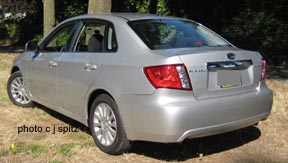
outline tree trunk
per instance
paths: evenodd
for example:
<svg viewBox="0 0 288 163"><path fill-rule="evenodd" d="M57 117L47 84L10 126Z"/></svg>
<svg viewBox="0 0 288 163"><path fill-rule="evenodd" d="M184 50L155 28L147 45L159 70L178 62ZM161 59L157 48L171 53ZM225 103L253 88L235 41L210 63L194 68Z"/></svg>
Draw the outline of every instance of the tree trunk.
<svg viewBox="0 0 288 163"><path fill-rule="evenodd" d="M88 13L89 14L105 13L110 13L111 9L111 0L89 0Z"/></svg>
<svg viewBox="0 0 288 163"><path fill-rule="evenodd" d="M43 0L43 6L44 10L43 8L44 29L43 34L45 35L54 27L55 23L55 1L53 0Z"/></svg>

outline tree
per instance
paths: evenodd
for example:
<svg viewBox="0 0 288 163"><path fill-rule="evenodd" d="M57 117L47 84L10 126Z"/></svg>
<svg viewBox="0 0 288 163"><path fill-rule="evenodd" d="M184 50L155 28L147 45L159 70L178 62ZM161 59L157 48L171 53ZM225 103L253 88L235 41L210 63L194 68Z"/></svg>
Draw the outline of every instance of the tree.
<svg viewBox="0 0 288 163"><path fill-rule="evenodd" d="M88 10L88 14L104 13L109 13L111 10L111 0L89 0Z"/></svg>
<svg viewBox="0 0 288 163"><path fill-rule="evenodd" d="M147 13L154 14L169 15L170 11L169 12L169 8L167 8L167 4L168 0L112 0L112 11L115 12L128 12Z"/></svg>
<svg viewBox="0 0 288 163"><path fill-rule="evenodd" d="M2 0L0 1L0 5L2 5L3 9L5 9L6 12L12 13L12 15L14 15L18 13L26 13L33 12L33 6L30 4L35 2L32 1L34 0L16 0L18 1L14 0Z"/></svg>
<svg viewBox="0 0 288 163"><path fill-rule="evenodd" d="M63 0L59 1L55 1L55 6L56 10L55 11L55 15L56 23L61 22L66 19L69 18L76 16L81 15L87 14L88 6L88 0L80 0L82 1L76 0Z"/></svg>
<svg viewBox="0 0 288 163"><path fill-rule="evenodd" d="M284 65L288 63L287 47L288 43L288 24L287 22L288 16L287 12L288 8L288 2L284 0L267 0L263 1L251 0L245 0L245 8L241 11L239 15L233 18L230 26L224 28L224 32L233 43L242 48L260 51L269 62L275 64L282 64Z"/></svg>
<svg viewBox="0 0 288 163"><path fill-rule="evenodd" d="M37 0L0 0L1 6L2 6L6 13L12 14L8 17L4 19L0 20L0 35L1 39L6 39L10 41L8 42L23 44L34 37L36 35L41 34L43 30L42 27L42 12L43 14L42 7L42 2Z"/></svg>
<svg viewBox="0 0 288 163"><path fill-rule="evenodd" d="M45 35L52 29L55 24L55 1L53 0L43 0L44 5L43 6L44 8L43 13L44 23L44 27L43 34Z"/></svg>

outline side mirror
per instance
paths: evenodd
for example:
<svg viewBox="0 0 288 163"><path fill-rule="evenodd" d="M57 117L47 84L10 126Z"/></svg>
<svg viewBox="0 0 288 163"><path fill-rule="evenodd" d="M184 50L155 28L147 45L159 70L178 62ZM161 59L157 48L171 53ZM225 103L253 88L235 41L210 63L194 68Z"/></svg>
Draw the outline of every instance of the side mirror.
<svg viewBox="0 0 288 163"><path fill-rule="evenodd" d="M39 49L37 40L32 40L28 41L25 45L25 51L36 51L36 53Z"/></svg>

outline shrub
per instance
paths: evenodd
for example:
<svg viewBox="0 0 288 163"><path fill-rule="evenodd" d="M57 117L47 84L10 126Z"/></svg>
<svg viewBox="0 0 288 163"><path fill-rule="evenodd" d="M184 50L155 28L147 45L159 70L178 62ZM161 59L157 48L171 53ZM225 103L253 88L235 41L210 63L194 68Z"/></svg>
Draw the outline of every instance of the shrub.
<svg viewBox="0 0 288 163"><path fill-rule="evenodd" d="M6 28L5 23L2 18L1 20L0 18L0 38L7 38L7 32Z"/></svg>

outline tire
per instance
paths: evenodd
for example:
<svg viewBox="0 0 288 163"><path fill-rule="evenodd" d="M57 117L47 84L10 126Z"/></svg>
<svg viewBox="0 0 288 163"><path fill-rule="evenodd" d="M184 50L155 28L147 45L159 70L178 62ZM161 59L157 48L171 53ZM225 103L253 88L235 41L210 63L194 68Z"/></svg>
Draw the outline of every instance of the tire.
<svg viewBox="0 0 288 163"><path fill-rule="evenodd" d="M89 124L92 136L95 142L99 149L106 153L110 154L115 155L121 154L129 150L131 146L131 142L127 139L125 131L122 120L119 113L118 107L114 100L110 96L103 94L97 97L93 102L89 117Z"/></svg>
<svg viewBox="0 0 288 163"><path fill-rule="evenodd" d="M25 89L24 84L23 77L20 71L19 71L12 73L8 80L7 85L7 92L10 99L15 105L22 107L29 107L33 106L33 102L28 95Z"/></svg>

